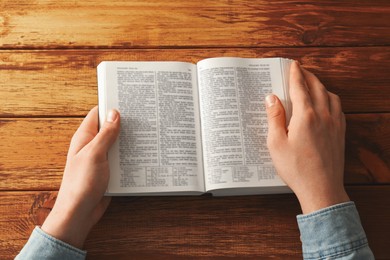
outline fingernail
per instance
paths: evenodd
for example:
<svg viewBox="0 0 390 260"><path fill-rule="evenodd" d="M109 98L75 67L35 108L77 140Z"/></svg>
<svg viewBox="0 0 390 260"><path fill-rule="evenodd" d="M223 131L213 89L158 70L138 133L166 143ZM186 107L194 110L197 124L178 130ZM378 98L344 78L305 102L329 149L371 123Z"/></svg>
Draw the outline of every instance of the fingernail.
<svg viewBox="0 0 390 260"><path fill-rule="evenodd" d="M110 110L107 117L107 122L114 122L117 118L117 112L114 110Z"/></svg>
<svg viewBox="0 0 390 260"><path fill-rule="evenodd" d="M272 106L276 103L276 99L274 95L267 95L265 101L266 99L266 103L267 107L271 107Z"/></svg>

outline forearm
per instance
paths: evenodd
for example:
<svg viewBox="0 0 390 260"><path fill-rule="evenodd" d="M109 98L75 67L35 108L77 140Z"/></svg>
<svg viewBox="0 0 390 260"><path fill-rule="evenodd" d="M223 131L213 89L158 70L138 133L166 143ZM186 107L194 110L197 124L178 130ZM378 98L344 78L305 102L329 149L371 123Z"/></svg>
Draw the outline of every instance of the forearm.
<svg viewBox="0 0 390 260"><path fill-rule="evenodd" d="M301 235L303 254L304 259L368 259L375 259L368 245L366 236L360 221L359 215L353 202L346 202L322 209L306 215L298 215L297 219Z"/></svg>

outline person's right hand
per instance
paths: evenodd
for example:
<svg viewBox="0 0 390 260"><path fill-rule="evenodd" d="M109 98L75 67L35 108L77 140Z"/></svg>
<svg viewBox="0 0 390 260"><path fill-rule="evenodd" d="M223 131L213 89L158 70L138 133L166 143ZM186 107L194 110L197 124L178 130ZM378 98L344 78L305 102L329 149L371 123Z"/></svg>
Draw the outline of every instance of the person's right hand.
<svg viewBox="0 0 390 260"><path fill-rule="evenodd" d="M274 165L279 175L294 192L298 198L303 212L305 214L336 204L350 200L343 187L345 128L346 128L345 117L342 111L341 104L338 96L327 91L315 75L304 69L295 61L290 67L290 96L292 103L292 117L287 128L284 108L279 99L274 95L267 96L266 101L268 120L268 137L267 142Z"/></svg>

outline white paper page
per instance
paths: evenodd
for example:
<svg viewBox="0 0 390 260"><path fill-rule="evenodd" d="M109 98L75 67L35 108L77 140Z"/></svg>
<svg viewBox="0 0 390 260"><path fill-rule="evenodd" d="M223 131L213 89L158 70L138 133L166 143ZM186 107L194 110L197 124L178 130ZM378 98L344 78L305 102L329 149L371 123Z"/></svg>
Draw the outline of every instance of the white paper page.
<svg viewBox="0 0 390 260"><path fill-rule="evenodd" d="M118 138L109 152L108 156L110 165L110 180L107 193L112 194L116 193L124 195L129 193L138 194L146 192L151 193L174 192L205 192L204 186L201 147L196 68L194 64L179 62L102 62L98 68L100 121L104 123L105 117L110 109L115 108L121 112L121 130ZM102 100L102 92L105 92L106 99ZM99 85L105 85L105 89Z"/></svg>
<svg viewBox="0 0 390 260"><path fill-rule="evenodd" d="M287 98L284 86L282 59L278 58L256 59L232 58L213 58L201 61L197 64L198 68L198 77L201 117L202 135L206 190L243 187L257 187L286 186L276 173L266 145L267 131L267 118L264 101L266 95L273 93L279 97L288 110Z"/></svg>

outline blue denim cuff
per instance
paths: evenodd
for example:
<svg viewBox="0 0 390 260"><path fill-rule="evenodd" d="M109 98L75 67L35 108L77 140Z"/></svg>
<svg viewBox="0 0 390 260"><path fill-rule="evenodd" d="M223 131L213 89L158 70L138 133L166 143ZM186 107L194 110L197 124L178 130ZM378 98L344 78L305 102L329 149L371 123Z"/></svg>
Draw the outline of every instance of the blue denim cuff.
<svg viewBox="0 0 390 260"><path fill-rule="evenodd" d="M28 241L19 254L15 259L85 259L86 255L86 251L81 250L49 235L42 230L38 227L35 227Z"/></svg>
<svg viewBox="0 0 390 260"><path fill-rule="evenodd" d="M298 215L297 220L300 231L303 250L303 255L305 259L325 259L337 257L341 259L345 256L352 254L356 256L367 257L358 259L374 259L369 248L365 233L361 224L359 216L356 208L354 202L346 202L322 209L318 211L305 215Z"/></svg>

